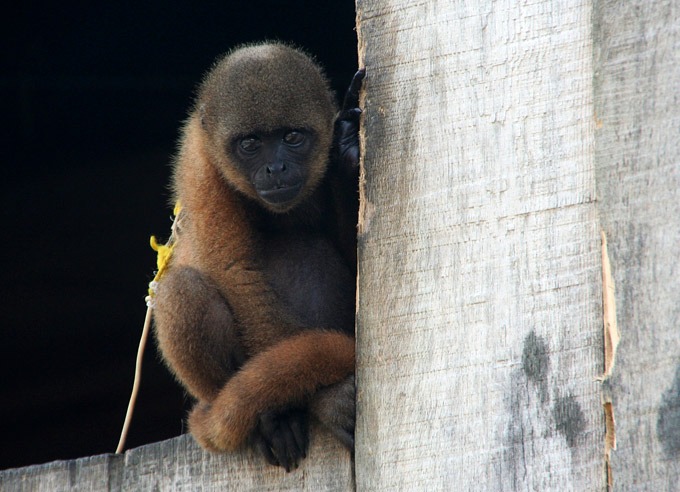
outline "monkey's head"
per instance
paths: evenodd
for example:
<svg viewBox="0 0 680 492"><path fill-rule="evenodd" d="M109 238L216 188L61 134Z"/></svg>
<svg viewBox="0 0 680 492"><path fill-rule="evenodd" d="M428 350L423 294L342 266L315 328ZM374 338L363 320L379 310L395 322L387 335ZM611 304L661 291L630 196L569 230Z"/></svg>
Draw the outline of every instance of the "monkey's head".
<svg viewBox="0 0 680 492"><path fill-rule="evenodd" d="M314 190L325 173L332 141L333 125L336 109L332 92L320 69L308 56L297 50L281 44L262 44L238 48L219 60L203 81L198 93L197 106L208 141L209 152L228 183L238 191L262 204L265 208L274 212L284 212L293 208Z"/></svg>

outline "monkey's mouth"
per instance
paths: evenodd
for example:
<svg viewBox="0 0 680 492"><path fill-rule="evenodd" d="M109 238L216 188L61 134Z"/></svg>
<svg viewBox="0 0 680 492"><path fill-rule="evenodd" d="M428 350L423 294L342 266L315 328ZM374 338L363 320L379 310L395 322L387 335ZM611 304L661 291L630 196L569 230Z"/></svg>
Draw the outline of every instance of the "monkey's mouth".
<svg viewBox="0 0 680 492"><path fill-rule="evenodd" d="M299 194L302 188L302 183L287 185L280 185L276 188L272 189L258 189L257 192L260 197L266 202L273 205L284 205L294 200Z"/></svg>

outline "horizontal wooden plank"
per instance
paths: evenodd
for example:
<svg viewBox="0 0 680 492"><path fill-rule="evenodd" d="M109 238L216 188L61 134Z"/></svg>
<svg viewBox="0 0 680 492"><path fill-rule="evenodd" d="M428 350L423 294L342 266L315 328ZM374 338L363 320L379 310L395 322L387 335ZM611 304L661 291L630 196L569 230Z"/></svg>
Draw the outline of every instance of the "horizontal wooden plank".
<svg viewBox="0 0 680 492"><path fill-rule="evenodd" d="M297 470L287 473L283 469L267 465L260 456L249 450L231 454L210 454L201 449L189 435L132 449L120 455L109 454L0 471L0 491L24 492L157 491L346 491L354 490L351 454L335 440L324 432L315 432L308 457Z"/></svg>

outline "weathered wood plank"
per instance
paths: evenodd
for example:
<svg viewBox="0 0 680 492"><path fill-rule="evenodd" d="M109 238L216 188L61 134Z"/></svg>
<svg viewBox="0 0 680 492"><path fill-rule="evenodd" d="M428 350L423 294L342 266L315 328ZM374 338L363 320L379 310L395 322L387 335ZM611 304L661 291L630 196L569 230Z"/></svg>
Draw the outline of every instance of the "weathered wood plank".
<svg viewBox="0 0 680 492"><path fill-rule="evenodd" d="M612 270L616 284L617 319L621 338L609 390L616 422L617 449L612 452L611 464L615 490L655 491L680 489L680 96L680 1L621 1L595 2L594 18L595 60L595 104L598 122L595 138L597 189L602 225L607 234Z"/></svg>
<svg viewBox="0 0 680 492"><path fill-rule="evenodd" d="M598 490L604 487L604 420L597 377L603 371L600 240L595 194L593 139L591 4L587 1L562 2L357 0L361 57L367 68L364 138L365 150L361 216L358 324L358 407L356 473L358 490Z"/></svg>
<svg viewBox="0 0 680 492"><path fill-rule="evenodd" d="M284 470L266 465L261 457L248 450L239 453L219 455L204 452L189 435L129 450L123 455L104 455L0 471L0 491L7 492L174 491L354 491L351 455L335 440L326 434L320 432L315 434L308 457L297 470L287 474Z"/></svg>

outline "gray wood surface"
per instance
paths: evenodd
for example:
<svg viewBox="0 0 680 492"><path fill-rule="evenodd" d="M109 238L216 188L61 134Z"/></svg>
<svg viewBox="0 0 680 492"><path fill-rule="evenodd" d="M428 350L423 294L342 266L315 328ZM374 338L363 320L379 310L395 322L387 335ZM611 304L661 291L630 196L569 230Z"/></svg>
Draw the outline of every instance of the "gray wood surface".
<svg viewBox="0 0 680 492"><path fill-rule="evenodd" d="M386 0L358 0L360 58L367 67L365 111L365 170L360 219L360 256L358 326L358 407L356 473L358 490L523 490L590 491L604 488L604 418L599 377L603 370L601 259L593 157L592 45L590 1L517 2L513 0L470 2Z"/></svg>
<svg viewBox="0 0 680 492"><path fill-rule="evenodd" d="M611 453L612 476L615 490L655 491L680 491L680 1L621 1L596 2L594 11L595 73L594 86L597 127L595 135L597 193L602 226L607 234L612 271L616 286L617 319L621 338L612 375L605 390L612 403L616 425L617 449Z"/></svg>
<svg viewBox="0 0 680 492"><path fill-rule="evenodd" d="M189 435L133 449L121 455L110 454L0 471L0 492L75 492L106 491L116 492L141 491L312 491L354 491L350 454L332 438L324 433L316 433L309 455L300 468L290 473L265 464L262 458L249 451L224 455L210 454L202 450Z"/></svg>

